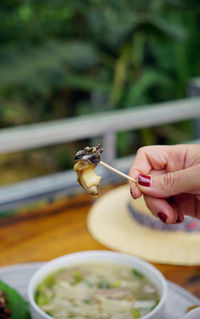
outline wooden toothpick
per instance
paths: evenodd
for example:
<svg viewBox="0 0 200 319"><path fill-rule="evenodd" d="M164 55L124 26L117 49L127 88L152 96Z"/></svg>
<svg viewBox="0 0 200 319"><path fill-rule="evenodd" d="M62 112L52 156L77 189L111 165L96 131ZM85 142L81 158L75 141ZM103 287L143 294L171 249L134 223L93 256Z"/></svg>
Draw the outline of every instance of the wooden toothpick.
<svg viewBox="0 0 200 319"><path fill-rule="evenodd" d="M117 174L120 175L125 178L134 183L137 183L135 179L126 174L125 174L122 172L114 168L107 164L102 161L98 162L103 166Z"/></svg>

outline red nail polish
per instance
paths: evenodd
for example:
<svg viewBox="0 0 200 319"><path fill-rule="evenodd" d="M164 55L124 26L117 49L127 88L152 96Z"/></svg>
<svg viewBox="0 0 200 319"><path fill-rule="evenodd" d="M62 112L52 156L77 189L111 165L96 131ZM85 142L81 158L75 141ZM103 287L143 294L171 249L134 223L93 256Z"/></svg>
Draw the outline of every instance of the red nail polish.
<svg viewBox="0 0 200 319"><path fill-rule="evenodd" d="M165 213L159 212L157 215L163 223L166 223L167 219L167 215L163 214Z"/></svg>
<svg viewBox="0 0 200 319"><path fill-rule="evenodd" d="M150 187L151 183L151 176L149 175L144 175L140 174L139 176L138 174L138 184L142 185L140 186Z"/></svg>

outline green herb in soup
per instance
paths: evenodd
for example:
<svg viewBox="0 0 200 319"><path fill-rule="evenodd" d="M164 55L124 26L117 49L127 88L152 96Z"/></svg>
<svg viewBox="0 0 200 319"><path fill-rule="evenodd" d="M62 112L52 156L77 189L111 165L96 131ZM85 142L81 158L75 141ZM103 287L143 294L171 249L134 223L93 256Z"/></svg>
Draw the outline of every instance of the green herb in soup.
<svg viewBox="0 0 200 319"><path fill-rule="evenodd" d="M127 266L108 263L92 263L92 262L64 268L51 274L47 277L38 285L35 296L35 300L42 310L49 314L56 319L65 319L69 318L84 319L133 319L141 318L155 308L159 301L159 295L157 289L149 280L146 276L136 269Z"/></svg>

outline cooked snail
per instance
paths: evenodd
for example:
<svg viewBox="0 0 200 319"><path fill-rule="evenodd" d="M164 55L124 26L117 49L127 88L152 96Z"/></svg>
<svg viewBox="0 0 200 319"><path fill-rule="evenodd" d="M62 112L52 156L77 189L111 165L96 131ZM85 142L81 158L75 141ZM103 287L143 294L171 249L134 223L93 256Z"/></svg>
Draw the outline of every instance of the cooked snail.
<svg viewBox="0 0 200 319"><path fill-rule="evenodd" d="M93 195L98 195L101 178L100 176L96 175L95 171L95 167L98 165L101 160L101 154L103 151L102 144L101 141L97 147L90 147L88 146L81 150L76 153L74 159L74 170L76 171L77 175L77 179L81 186L89 193Z"/></svg>

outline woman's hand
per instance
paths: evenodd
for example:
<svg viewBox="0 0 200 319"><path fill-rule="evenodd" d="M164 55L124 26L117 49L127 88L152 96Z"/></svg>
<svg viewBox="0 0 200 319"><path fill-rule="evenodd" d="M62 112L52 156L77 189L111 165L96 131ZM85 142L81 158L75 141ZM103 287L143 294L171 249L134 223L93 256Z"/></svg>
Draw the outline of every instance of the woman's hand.
<svg viewBox="0 0 200 319"><path fill-rule="evenodd" d="M131 194L134 199L138 198L143 194L147 206L154 216L159 217L165 224L181 223L184 219L184 215L189 215L193 217L200 218L200 145L176 145L172 146L149 146L140 148L137 153L130 170L129 175L137 180L137 184L131 184Z"/></svg>

